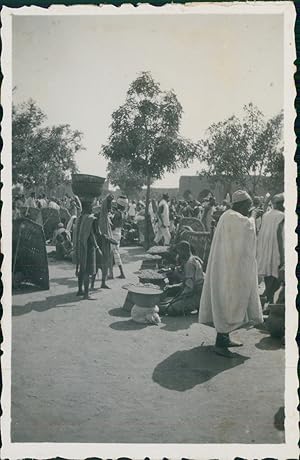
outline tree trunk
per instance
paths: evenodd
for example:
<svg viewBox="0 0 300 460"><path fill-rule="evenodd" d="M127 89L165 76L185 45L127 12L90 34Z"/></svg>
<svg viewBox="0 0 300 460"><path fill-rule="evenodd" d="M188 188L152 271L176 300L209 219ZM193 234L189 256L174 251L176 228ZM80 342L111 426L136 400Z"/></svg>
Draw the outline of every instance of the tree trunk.
<svg viewBox="0 0 300 460"><path fill-rule="evenodd" d="M151 177L149 172L148 170L147 177L147 185L146 196L145 215L145 243L146 249L149 249L150 245L150 222L149 209L150 197L150 193Z"/></svg>

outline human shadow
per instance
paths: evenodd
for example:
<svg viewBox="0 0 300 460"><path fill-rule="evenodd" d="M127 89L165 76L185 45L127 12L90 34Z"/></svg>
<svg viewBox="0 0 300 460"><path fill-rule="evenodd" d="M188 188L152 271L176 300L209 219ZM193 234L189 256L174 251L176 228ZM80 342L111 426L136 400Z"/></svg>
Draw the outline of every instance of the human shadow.
<svg viewBox="0 0 300 460"><path fill-rule="evenodd" d="M170 390L178 391L182 392L193 388L198 385L208 381L220 373L244 363L249 357L234 352L234 357L229 358L220 356L215 353L213 346L200 346L192 349L175 352L166 359L157 365L153 372L152 379L161 386Z"/></svg>
<svg viewBox="0 0 300 460"><path fill-rule="evenodd" d="M120 321L110 324L110 326L109 327L115 330L122 331L130 331L143 329L146 327L150 326L151 325L143 324L139 324L134 322L134 321L130 319L126 321Z"/></svg>
<svg viewBox="0 0 300 460"><path fill-rule="evenodd" d="M197 323L198 321L198 315L189 315L185 316L180 316L176 317L166 316L161 317L162 325L164 325L160 328L165 331L172 332L189 329L193 323Z"/></svg>
<svg viewBox="0 0 300 460"><path fill-rule="evenodd" d="M259 342L255 344L255 347L261 350L278 350L282 348L284 348L282 341L278 338L274 338L270 336L264 336Z"/></svg>
<svg viewBox="0 0 300 460"><path fill-rule="evenodd" d="M19 316L32 312L30 311L43 312L49 310L53 308L69 306L73 306L67 304L75 304L81 301L83 297L76 297L76 293L75 291L72 293L62 294L55 296L50 296L43 300L39 300L28 303L24 305L12 305L12 316Z"/></svg>
<svg viewBox="0 0 300 460"><path fill-rule="evenodd" d="M121 307L117 308L114 308L108 311L108 313L110 316L117 317L130 317L130 312L129 312L125 310Z"/></svg>
<svg viewBox="0 0 300 460"><path fill-rule="evenodd" d="M274 417L274 425L276 429L280 431L284 431L284 427L285 413L284 408L282 405L275 414Z"/></svg>

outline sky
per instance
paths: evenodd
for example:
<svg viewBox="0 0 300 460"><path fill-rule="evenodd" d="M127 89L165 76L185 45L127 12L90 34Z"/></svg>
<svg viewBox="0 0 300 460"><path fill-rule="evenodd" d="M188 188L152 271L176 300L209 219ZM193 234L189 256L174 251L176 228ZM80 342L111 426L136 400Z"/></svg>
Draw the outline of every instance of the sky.
<svg viewBox="0 0 300 460"><path fill-rule="evenodd" d="M150 71L163 90L174 90L184 110L180 131L181 135L195 141L203 137L207 128L213 123L223 120L232 115L241 116L243 105L251 102L257 105L267 118L273 116L283 108L283 19L281 15L190 15L145 15L43 16L13 16L13 84L16 88L13 94L14 103L21 103L32 97L47 115L49 125L66 123L83 133L83 144L86 150L78 153L75 158L80 172L105 176L107 161L98 154L102 145L106 143L110 132L111 113L124 103L129 85L141 71ZM189 168L179 169L176 173L167 174L153 185L160 187L178 187L180 175L196 175L201 166L197 160Z"/></svg>

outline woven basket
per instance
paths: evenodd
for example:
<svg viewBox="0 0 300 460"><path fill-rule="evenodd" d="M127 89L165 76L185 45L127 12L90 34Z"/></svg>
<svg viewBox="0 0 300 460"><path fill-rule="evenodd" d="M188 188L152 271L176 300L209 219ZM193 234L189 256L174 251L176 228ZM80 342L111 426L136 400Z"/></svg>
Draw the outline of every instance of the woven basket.
<svg viewBox="0 0 300 460"><path fill-rule="evenodd" d="M105 178L97 176L82 174L72 174L72 189L74 194L81 198L94 198L100 196L102 192L103 187L105 180Z"/></svg>

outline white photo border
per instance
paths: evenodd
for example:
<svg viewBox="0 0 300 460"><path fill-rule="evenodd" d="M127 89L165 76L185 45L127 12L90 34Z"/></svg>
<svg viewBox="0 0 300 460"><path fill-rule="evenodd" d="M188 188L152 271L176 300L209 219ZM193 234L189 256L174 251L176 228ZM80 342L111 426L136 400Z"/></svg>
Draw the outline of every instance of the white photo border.
<svg viewBox="0 0 300 460"><path fill-rule="evenodd" d="M169 4L159 7L143 4L136 7L126 3L119 7L108 5L93 6L85 5L63 6L53 5L46 9L32 6L18 9L3 7L1 14L2 18L2 28L1 32L2 46L1 65L3 76L1 101L3 109L2 132L3 143L2 156L3 169L2 174L2 198L3 202L2 215L2 252L4 256L2 267L2 277L4 286L2 300L3 310L2 327L4 336L2 362L3 388L1 401L3 413L1 423L2 445L2 457L11 460L23 458L41 459L58 457L74 459L83 459L89 457L110 458L128 457L134 459L140 459L148 457L152 460L165 457L175 459L186 458L204 460L211 458L230 460L237 456L247 458L260 458L269 457L284 460L288 458L298 458L298 444L299 436L298 427L299 415L297 410L298 400L297 392L298 384L297 372L298 350L295 338L297 333L298 315L296 308L297 284L295 273L297 262L297 236L295 232L297 225L296 205L297 201L296 176L297 170L294 158L296 145L294 131L294 122L296 115L294 104L296 93L294 82L294 62L296 58L294 34L294 27L296 14L294 3L285 1L254 2ZM285 382L285 444L134 444L54 443L11 443L11 338L12 302L11 279L12 225L11 201L12 199L11 132L12 82L12 16L38 15L42 16L57 15L149 15L225 14L276 14L284 16L284 138L285 160L285 200L286 216L285 237L288 244L285 249L286 262L286 303L288 307L286 317Z"/></svg>

